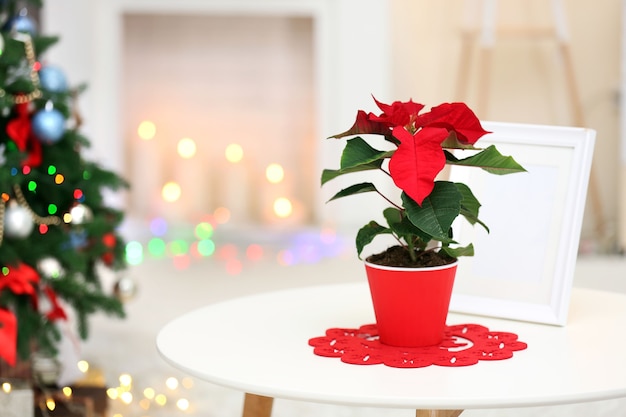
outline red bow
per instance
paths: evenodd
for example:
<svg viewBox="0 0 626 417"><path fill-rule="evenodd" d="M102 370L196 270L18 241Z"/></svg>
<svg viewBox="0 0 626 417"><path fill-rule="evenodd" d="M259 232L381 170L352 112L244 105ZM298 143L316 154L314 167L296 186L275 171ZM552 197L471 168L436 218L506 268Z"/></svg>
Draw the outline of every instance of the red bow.
<svg viewBox="0 0 626 417"><path fill-rule="evenodd" d="M17 117L8 122L6 129L7 134L15 143L18 149L23 152L29 151L26 159L22 162L22 166L39 166L42 161L42 154L41 143L37 140L32 138L31 131L32 131L30 118L29 115L28 102L16 104Z"/></svg>
<svg viewBox="0 0 626 417"><path fill-rule="evenodd" d="M28 295L30 296L35 306L37 305L37 297L36 286L40 278L36 270L24 263L21 263L16 266L9 266L7 275L0 275L0 292L6 288L15 294ZM17 329L17 320L14 314L8 310L0 308L0 357L4 359L9 365L14 366L16 359Z"/></svg>
<svg viewBox="0 0 626 417"><path fill-rule="evenodd" d="M43 291L51 303L52 307L46 314L47 320L53 321L59 319L67 320L67 316L64 310L61 306L55 293L51 287L46 286Z"/></svg>
<svg viewBox="0 0 626 417"><path fill-rule="evenodd" d="M0 276L0 292L5 288L7 288L15 294L23 294L30 295L35 306L37 302L37 295L35 286L39 281L40 278L36 270L24 263L21 263L16 266L10 266L8 274L4 276Z"/></svg>
<svg viewBox="0 0 626 417"><path fill-rule="evenodd" d="M4 359L9 365L14 366L16 362L16 351L17 329L17 321L15 315L8 310L0 308L0 358Z"/></svg>

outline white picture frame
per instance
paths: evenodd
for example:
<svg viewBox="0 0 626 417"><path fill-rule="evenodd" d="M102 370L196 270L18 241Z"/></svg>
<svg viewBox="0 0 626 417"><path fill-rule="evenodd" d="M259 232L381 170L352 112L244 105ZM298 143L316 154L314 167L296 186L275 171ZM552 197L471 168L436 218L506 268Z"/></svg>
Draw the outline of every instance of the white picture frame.
<svg viewBox="0 0 626 417"><path fill-rule="evenodd" d="M450 181L466 183L482 204L479 217L490 229L489 234L479 225L472 226L462 219L453 224L455 240L464 245L473 242L475 249L475 256L460 258L450 308L454 312L480 315L562 326L566 324L575 269L596 133L593 129L494 122L483 122L484 128L493 133L483 136L477 144L482 148L494 143L502 155L512 155L528 172L500 176L487 173L479 168L451 166Z"/></svg>

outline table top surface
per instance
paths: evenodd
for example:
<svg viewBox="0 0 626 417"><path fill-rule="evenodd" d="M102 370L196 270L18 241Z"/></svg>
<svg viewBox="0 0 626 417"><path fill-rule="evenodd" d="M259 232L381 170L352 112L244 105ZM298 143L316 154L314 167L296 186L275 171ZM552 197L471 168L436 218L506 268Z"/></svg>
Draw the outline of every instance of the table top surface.
<svg viewBox="0 0 626 417"><path fill-rule="evenodd" d="M448 325L472 323L484 325L491 330L516 333L529 348L515 353L513 358L500 361L484 361L472 366L401 369L378 365L361 366L342 363L340 359L316 356L308 342L310 338L324 335L326 329L334 327L354 328L375 322L367 284L330 285L277 291L238 298L207 306L183 315L166 325L157 335L157 347L162 357L173 366L205 381L255 394L281 398L357 406L427 409L457 409L500 408L564 404L626 397L626 355L622 355L626 340L626 295L578 288L573 290L567 325L562 327L451 313L448 318Z"/></svg>

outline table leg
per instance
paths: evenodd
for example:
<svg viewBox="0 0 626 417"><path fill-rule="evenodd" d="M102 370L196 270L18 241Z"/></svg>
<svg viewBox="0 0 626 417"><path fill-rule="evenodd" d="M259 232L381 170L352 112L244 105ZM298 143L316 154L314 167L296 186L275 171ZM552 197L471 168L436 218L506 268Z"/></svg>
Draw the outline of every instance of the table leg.
<svg viewBox="0 0 626 417"><path fill-rule="evenodd" d="M416 417L456 417L460 416L463 410L421 410L417 409L416 412Z"/></svg>
<svg viewBox="0 0 626 417"><path fill-rule="evenodd" d="M273 403L273 398L254 394L246 393L244 400L243 413L242 417L270 417L272 409Z"/></svg>

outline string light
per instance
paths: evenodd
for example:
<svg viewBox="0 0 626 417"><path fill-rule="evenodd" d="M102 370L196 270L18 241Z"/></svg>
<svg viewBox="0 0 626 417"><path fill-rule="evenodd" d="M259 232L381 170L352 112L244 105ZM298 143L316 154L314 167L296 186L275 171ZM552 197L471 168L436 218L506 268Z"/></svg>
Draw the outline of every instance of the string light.
<svg viewBox="0 0 626 417"><path fill-rule="evenodd" d="M119 396L119 391L115 388L108 388L106 391L107 396L112 400L116 400Z"/></svg>
<svg viewBox="0 0 626 417"><path fill-rule="evenodd" d="M119 397L122 402L128 405L128 404L132 403L133 397L132 393L127 391L120 393L120 397Z"/></svg>
<svg viewBox="0 0 626 417"><path fill-rule="evenodd" d="M185 411L189 409L189 405L190 405L188 400L184 398L180 398L176 403L177 407L182 411Z"/></svg>
<svg viewBox="0 0 626 417"><path fill-rule="evenodd" d="M173 377L170 377L166 379L165 383L166 385L169 389L174 390L177 388L179 383L177 378Z"/></svg>
<svg viewBox="0 0 626 417"><path fill-rule="evenodd" d="M12 386L9 382L6 382L2 383L2 389L4 393L9 394L12 390Z"/></svg>
<svg viewBox="0 0 626 417"><path fill-rule="evenodd" d="M77 366L80 372L85 373L89 370L89 364L87 361L83 360L82 360L77 363Z"/></svg>
<svg viewBox="0 0 626 417"><path fill-rule="evenodd" d="M155 398L155 390L152 388L149 387L144 389L143 393L145 397L145 398L150 400Z"/></svg>
<svg viewBox="0 0 626 417"><path fill-rule="evenodd" d="M167 402L167 398L166 396L162 394L159 394L155 396L155 402L160 406L164 406Z"/></svg>
<svg viewBox="0 0 626 417"><path fill-rule="evenodd" d="M121 387L126 388L130 388L132 384L132 378L130 374L124 373L119 376L119 380Z"/></svg>
<svg viewBox="0 0 626 417"><path fill-rule="evenodd" d="M56 404L53 398L47 398L46 401L46 406L48 409L48 410L52 411L56 408Z"/></svg>

